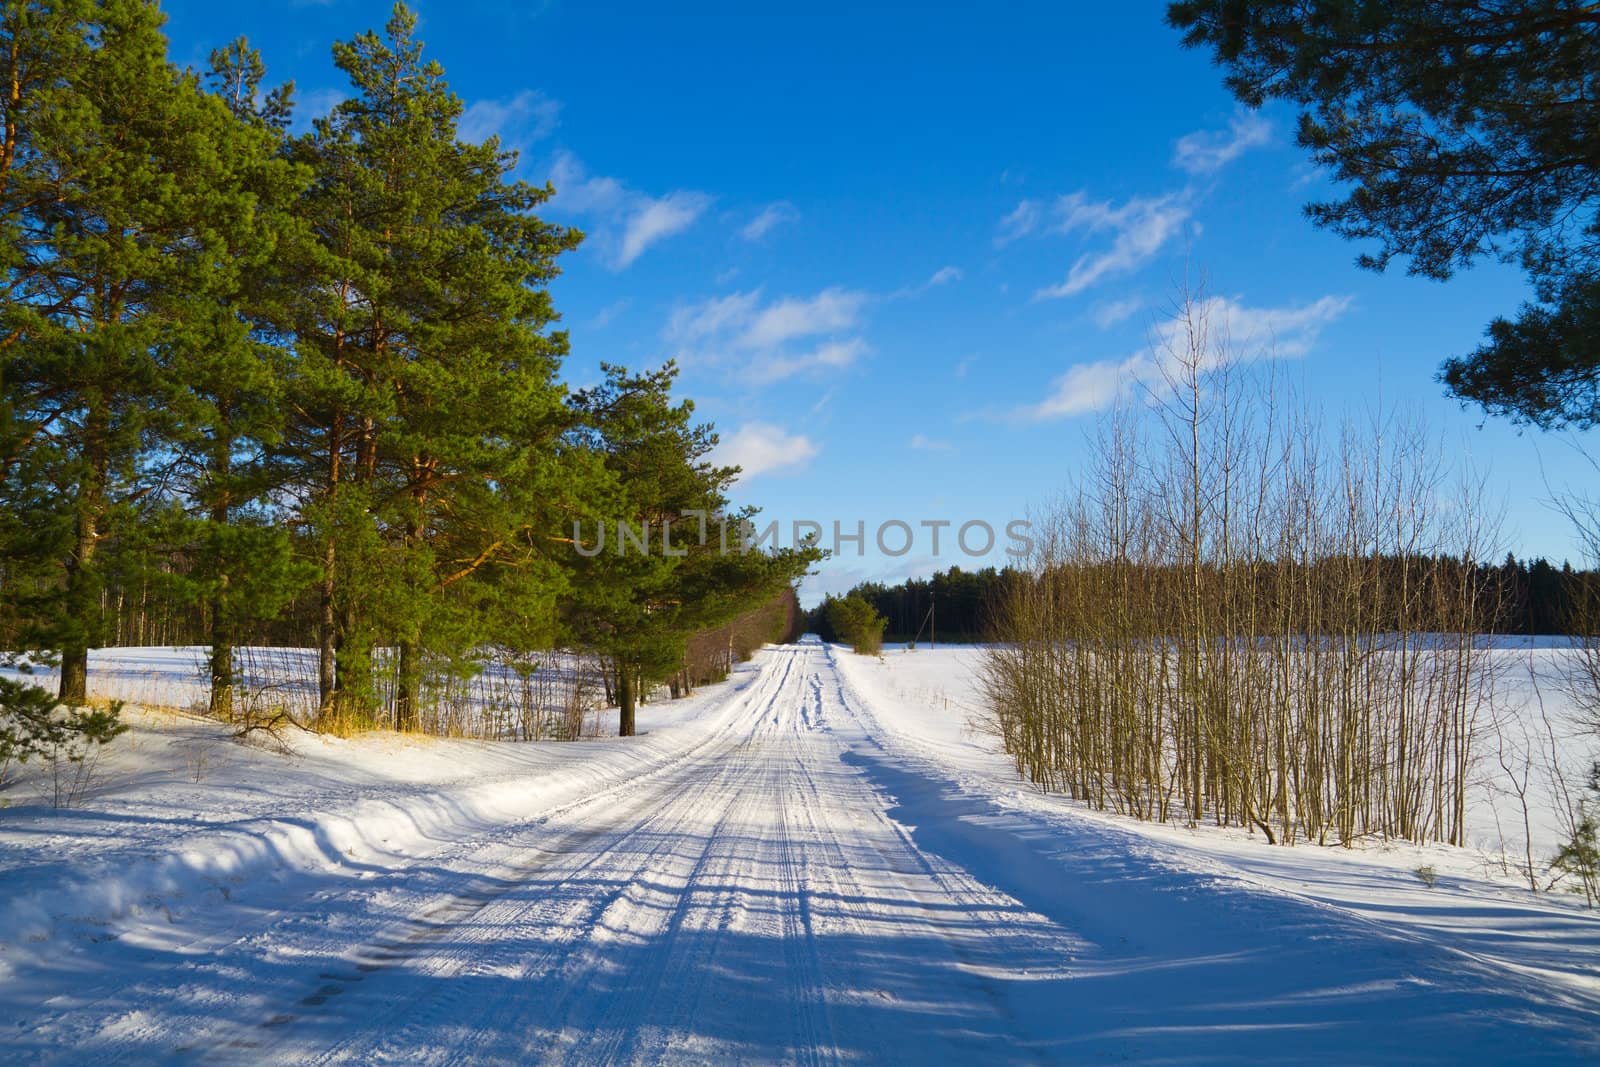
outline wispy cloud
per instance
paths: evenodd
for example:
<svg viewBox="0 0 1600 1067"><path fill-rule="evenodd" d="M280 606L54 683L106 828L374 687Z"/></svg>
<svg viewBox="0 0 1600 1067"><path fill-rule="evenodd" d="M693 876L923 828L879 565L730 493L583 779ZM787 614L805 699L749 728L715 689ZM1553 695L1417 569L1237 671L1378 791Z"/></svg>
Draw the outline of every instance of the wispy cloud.
<svg viewBox="0 0 1600 1067"><path fill-rule="evenodd" d="M790 434L779 427L768 423L754 422L745 424L733 433L722 438L708 459L719 465L736 465L742 468L742 480L748 480L766 473L806 463L818 453L819 447L804 434Z"/></svg>
<svg viewBox="0 0 1600 1067"><path fill-rule="evenodd" d="M787 201L779 201L767 206L740 230L741 237L749 241L759 241L775 228L782 225L797 222L801 216L797 208Z"/></svg>
<svg viewBox="0 0 1600 1067"><path fill-rule="evenodd" d="M1231 298L1214 297L1203 300L1194 308L1194 321L1206 323L1206 349L1200 353L1201 366L1210 372L1228 364L1255 360L1301 358L1311 350L1322 328L1342 315L1351 304L1348 296L1326 296L1312 303L1272 308L1251 308ZM1143 387L1159 388L1187 343L1185 319L1176 316L1154 328L1150 345L1124 358L1076 364L1053 382L1044 401L1016 410L1012 416L1031 422L1081 415L1105 409L1133 389Z"/></svg>
<svg viewBox="0 0 1600 1067"><path fill-rule="evenodd" d="M688 229L710 205L712 199L705 194L691 191L675 191L658 198L641 196L627 213L617 260L619 266L626 267L639 257L652 244Z"/></svg>
<svg viewBox="0 0 1600 1067"><path fill-rule="evenodd" d="M904 299L919 296L933 289L960 281L964 275L958 267L946 266L939 269L922 283L904 286L887 295L887 299Z"/></svg>
<svg viewBox="0 0 1600 1067"><path fill-rule="evenodd" d="M1097 305L1090 315L1098 328L1105 330L1129 318L1139 310L1144 304L1143 298L1136 296L1124 299L1105 302Z"/></svg>
<svg viewBox="0 0 1600 1067"><path fill-rule="evenodd" d="M842 555L823 562L817 569L800 580L800 592L802 600L809 603L818 602L827 595L843 595L867 580L895 585L913 576L925 576L946 563L925 553L912 554L887 561L870 548L864 550L872 554L862 564L853 566L843 561L856 554L846 549Z"/></svg>
<svg viewBox="0 0 1600 1067"><path fill-rule="evenodd" d="M558 192L554 202L557 209L591 217L599 223L592 235L614 271L627 268L653 245L690 228L710 207L714 199L705 193L682 189L656 197L634 190L615 178L589 175L573 154L561 151L553 163L550 180Z"/></svg>
<svg viewBox="0 0 1600 1067"><path fill-rule="evenodd" d="M1038 228L1042 218L1042 207L1038 200L1024 199L1007 215L1000 220L998 232L994 240L996 247L1001 247L1011 242L1034 233Z"/></svg>
<svg viewBox="0 0 1600 1067"><path fill-rule="evenodd" d="M1083 254L1075 260L1063 282L1036 291L1035 299L1052 299L1075 295L1107 277L1129 273L1151 259L1179 232L1192 213L1184 193L1153 197L1133 197L1119 205L1106 201L1091 200L1081 191L1059 198L1053 207L1052 232L1065 235L1079 232L1110 235L1109 247Z"/></svg>
<svg viewBox="0 0 1600 1067"><path fill-rule="evenodd" d="M1232 119L1226 131L1195 131L1179 139L1174 146L1173 165L1193 175L1202 176L1213 174L1250 149L1264 145L1271 141L1273 131L1271 123L1256 112L1240 110Z"/></svg>
<svg viewBox="0 0 1600 1067"><path fill-rule="evenodd" d="M921 433L915 433L910 440L910 447L915 450L935 452L948 452L953 450L953 446L946 440L931 438Z"/></svg>
<svg viewBox="0 0 1600 1067"><path fill-rule="evenodd" d="M808 371L849 366L869 350L859 333L862 311L871 298L866 292L830 287L810 297L784 297L766 302L760 290L734 293L675 310L663 332L664 338L677 347L679 359L685 363L705 363L737 367L746 378L758 383L767 383Z"/></svg>
<svg viewBox="0 0 1600 1067"><path fill-rule="evenodd" d="M631 298L624 297L607 305L594 315L591 321L591 326L597 329L602 329L606 327L631 306Z"/></svg>
<svg viewBox="0 0 1600 1067"><path fill-rule="evenodd" d="M461 139L471 143L479 143L498 136L505 147L521 149L550 135L558 125L561 106L559 102L536 90L526 89L508 98L478 100L466 108L458 123L458 132Z"/></svg>

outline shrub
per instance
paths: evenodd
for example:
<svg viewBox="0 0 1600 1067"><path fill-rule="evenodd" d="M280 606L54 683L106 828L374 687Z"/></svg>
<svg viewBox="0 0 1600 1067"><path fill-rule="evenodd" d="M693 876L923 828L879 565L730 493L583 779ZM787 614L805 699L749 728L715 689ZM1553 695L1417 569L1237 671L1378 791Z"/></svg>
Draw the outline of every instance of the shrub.
<svg viewBox="0 0 1600 1067"><path fill-rule="evenodd" d="M827 608L828 621L837 635L851 646L857 654L876 655L881 651L883 634L887 620L875 610L871 604L857 594L831 600Z"/></svg>
<svg viewBox="0 0 1600 1067"><path fill-rule="evenodd" d="M1600 897L1600 842L1595 814L1585 808L1580 811L1580 816L1568 842L1563 845L1551 864L1552 870L1575 881L1591 907Z"/></svg>
<svg viewBox="0 0 1600 1067"><path fill-rule="evenodd" d="M95 747L107 743L128 728L118 720L122 705L116 702L108 708L67 708L42 688L11 679L0 678L0 785L12 763L24 763L34 756L43 756L51 760L81 764Z"/></svg>

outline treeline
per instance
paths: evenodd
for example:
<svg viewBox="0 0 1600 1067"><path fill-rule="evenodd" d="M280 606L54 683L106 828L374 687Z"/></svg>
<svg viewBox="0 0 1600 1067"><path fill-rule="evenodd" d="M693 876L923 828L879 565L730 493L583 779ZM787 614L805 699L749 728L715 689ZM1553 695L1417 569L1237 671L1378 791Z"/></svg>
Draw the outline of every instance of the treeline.
<svg viewBox="0 0 1600 1067"><path fill-rule="evenodd" d="M993 629L993 611L1005 601L1016 582L1025 580L1026 572L1010 567L965 571L956 566L924 578L911 578L895 586L876 582L862 582L840 597L829 597L808 612L807 621L810 630L828 641L845 641L830 619L829 607L833 600L854 597L864 600L886 623L882 639L892 642L928 641L949 642L976 642L989 640Z"/></svg>
<svg viewBox="0 0 1600 1067"><path fill-rule="evenodd" d="M829 596L806 614L807 628L829 642L847 641L830 620L829 607L834 600L856 597L866 602L886 623L883 638L891 642L930 641L977 643L995 640L996 613L1023 584L1033 580L1027 570L1009 566L966 572L957 567L922 578L912 578L896 585L864 581L839 597ZM1600 590L1600 574L1563 563L1559 568L1542 558L1519 560L1510 552L1501 564L1469 562L1470 581L1483 600L1479 610L1496 633L1523 635L1582 635L1588 633L1588 613L1580 609ZM1423 561L1442 568L1449 560L1417 561L1393 558L1374 561L1397 581L1408 567L1414 570Z"/></svg>
<svg viewBox="0 0 1600 1067"><path fill-rule="evenodd" d="M316 646L319 718L411 728L438 681L471 672L485 647L586 649L610 662L625 735L641 689L691 669L691 641L785 596L816 555L808 551L722 552L704 524L737 521L725 494L737 471L708 462L715 436L673 392L674 367L640 373L607 365L602 385L569 393L559 375L569 346L547 288L583 234L537 214L555 191L515 179L515 153L459 137L463 105L415 36L416 16L398 4L385 28L332 46L349 95L302 134L292 133L293 85L270 86L262 58L242 39L214 52L203 72L172 65L158 7L148 0L15 2L0 8L0 63L7 71L0 198L7 287L0 294L0 630L6 648L57 651L64 703L84 702L89 649L115 641L187 640L210 646L211 711L230 715L236 690L234 649L249 641ZM621 523L650 532L676 522L672 551L578 553L580 530Z"/></svg>
<svg viewBox="0 0 1600 1067"><path fill-rule="evenodd" d="M1600 586L1600 571L1574 569L1568 561L1557 567L1543 558L1519 560L1510 552L1500 565L1479 565L1478 580L1488 599L1496 606L1495 630L1504 634L1588 636L1592 634L1592 613L1588 608Z"/></svg>

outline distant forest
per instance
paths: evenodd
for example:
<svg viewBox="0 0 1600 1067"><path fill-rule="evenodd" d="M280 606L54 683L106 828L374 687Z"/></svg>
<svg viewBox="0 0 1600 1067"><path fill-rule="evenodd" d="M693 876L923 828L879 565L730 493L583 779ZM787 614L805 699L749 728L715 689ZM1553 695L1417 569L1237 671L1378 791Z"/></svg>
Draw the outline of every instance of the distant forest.
<svg viewBox="0 0 1600 1067"><path fill-rule="evenodd" d="M1018 583L1027 581L1027 572L1010 567L967 571L954 567L925 578L912 578L894 586L875 581L858 584L845 595L865 599L887 622L883 640L891 642L979 642L992 640L994 612ZM1574 608L1584 602L1583 590L1596 590L1600 572L1574 569L1568 561L1558 566L1543 558L1519 560L1509 552L1502 564L1475 566L1489 602L1483 606L1496 621L1493 632L1520 635L1574 635L1583 630ZM807 612L808 629L829 641L839 640L826 617L827 599Z"/></svg>

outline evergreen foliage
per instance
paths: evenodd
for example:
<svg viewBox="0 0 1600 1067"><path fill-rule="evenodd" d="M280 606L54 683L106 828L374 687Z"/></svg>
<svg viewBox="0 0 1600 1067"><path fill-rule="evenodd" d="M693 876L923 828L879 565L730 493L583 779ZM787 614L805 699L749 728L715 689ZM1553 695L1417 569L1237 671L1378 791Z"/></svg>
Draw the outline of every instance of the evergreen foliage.
<svg viewBox="0 0 1600 1067"><path fill-rule="evenodd" d="M585 547L562 609L567 626L579 643L602 652L612 662L623 737L634 733L638 696L649 684L666 680L683 668L689 639L698 632L723 626L753 603L759 604L788 589L822 554L810 547L747 552L740 539L754 512L730 512L725 494L738 469L713 466L706 458L717 441L709 426L694 423L692 402L673 402L670 389L678 371L672 363L657 371L634 374L619 366L606 366L607 382L574 395L571 406L581 422L577 437L599 459L601 491L590 510L593 522L575 521L572 533Z"/></svg>
<svg viewBox="0 0 1600 1067"><path fill-rule="evenodd" d="M885 620L885 639L891 641L979 642L989 639L992 612L996 606L1003 603L1011 588L1023 576L1011 567L1000 569L989 567L974 571L953 567L924 577L910 578L895 586L873 581L860 583L847 592L868 602ZM824 603L809 612L808 627L828 641L846 640L833 629Z"/></svg>
<svg viewBox="0 0 1600 1067"><path fill-rule="evenodd" d="M924 577L910 578L896 585L863 581L846 594L864 599L886 619L885 640L897 642L926 641L973 643L993 640L995 611L1032 578L1015 568L966 571L956 567ZM1500 564L1470 563L1465 578L1481 593L1480 616L1491 620L1496 633L1520 635L1587 635L1592 627L1588 617L1579 607L1600 587L1600 572L1576 569L1569 563L1554 564L1543 558L1521 558L1509 553ZM807 613L807 627L827 641L843 641L829 623L825 602ZM1397 572L1403 561L1391 558L1386 565Z"/></svg>
<svg viewBox="0 0 1600 1067"><path fill-rule="evenodd" d="M699 523L735 526L752 512L731 510L725 493L737 471L705 462L715 438L671 392L674 369L635 375L615 368L603 387L570 397L560 378L567 345L548 287L583 234L539 215L555 190L517 180L515 152L461 140L462 104L416 35L417 16L399 3L384 27L333 45L350 94L302 135L292 136L293 85L270 86L265 59L241 37L213 53L203 74L170 63L158 5L148 0L17 1L0 6L0 62L11 74L0 153L0 233L7 286L0 294L0 636L7 647L60 657L62 702L83 704L91 647L158 640L208 645L211 713L234 715L238 646L269 641L318 647L318 715L326 724L416 726L432 694L502 656L562 646L607 657L615 674L626 733L642 690L668 677L698 685L687 651L697 635L748 655L751 632L781 636L773 612L819 552L719 552L719 541L687 536ZM676 524L674 552L584 558L571 534L574 521ZM8 693L35 723L65 721L26 692Z"/></svg>
<svg viewBox="0 0 1600 1067"><path fill-rule="evenodd" d="M108 708L67 708L43 689L14 679L0 678L0 785L4 785L6 769L13 763L25 763L37 756L81 762L91 746L108 743L128 728L119 721L121 706L115 703Z"/></svg>
<svg viewBox="0 0 1600 1067"><path fill-rule="evenodd" d="M1535 289L1536 301L1490 324L1484 346L1446 362L1440 378L1453 393L1496 414L1544 427L1600 424L1600 99L1595 95L1595 71L1600 69L1600 10L1579 0L1314 0L1181 0L1168 6L1168 22L1183 31L1186 46L1211 48L1234 94L1251 107L1275 97L1301 106L1297 141L1349 191L1340 199L1308 206L1312 220L1348 238L1378 242L1359 262L1378 271L1403 256L1409 273L1442 279L1486 256L1522 265Z"/></svg>
<svg viewBox="0 0 1600 1067"><path fill-rule="evenodd" d="M0 219L8 284L0 305L0 355L5 401L0 437L6 508L14 536L7 552L36 583L29 613L33 643L61 650L61 699L84 703L88 649L103 640L102 585L107 562L100 546L136 521L138 505L158 489L168 473L188 398L184 372L212 358L213 342L236 329L220 306L239 290L241 274L271 254L271 233L254 207L269 148L264 131L240 120L187 73L168 63L159 9L141 0L7 4L0 13L0 48L15 88L6 101L4 153L0 161Z"/></svg>
<svg viewBox="0 0 1600 1067"><path fill-rule="evenodd" d="M828 600L823 610L832 631L841 640L849 644L857 654L876 655L881 652L883 632L887 621L864 599L856 594Z"/></svg>

